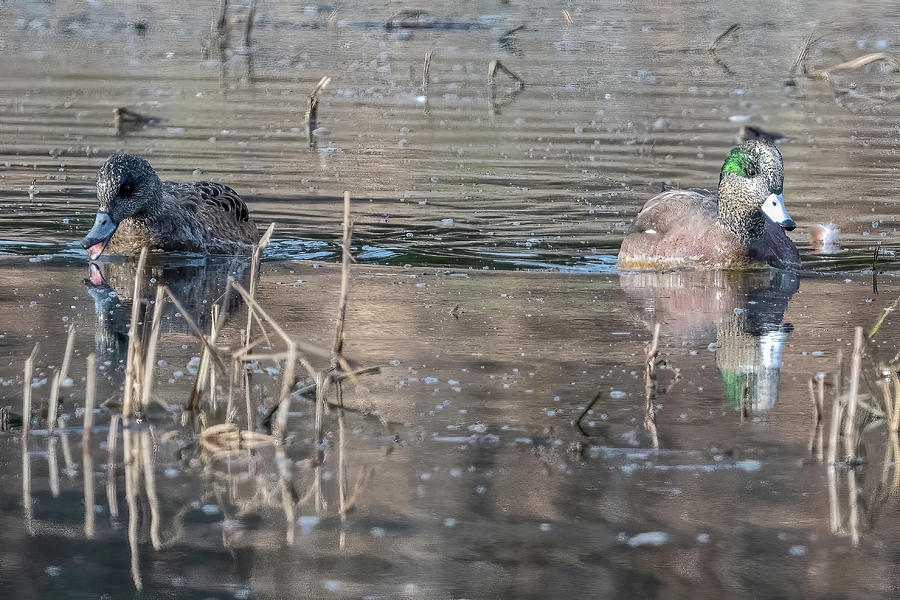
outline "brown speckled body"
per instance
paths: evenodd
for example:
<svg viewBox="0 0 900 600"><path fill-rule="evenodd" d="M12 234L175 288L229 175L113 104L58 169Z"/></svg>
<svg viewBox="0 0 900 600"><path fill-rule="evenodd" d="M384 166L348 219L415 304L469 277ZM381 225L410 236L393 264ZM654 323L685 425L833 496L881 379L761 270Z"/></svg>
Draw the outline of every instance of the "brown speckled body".
<svg viewBox="0 0 900 600"><path fill-rule="evenodd" d="M105 249L113 253L133 253L146 246L153 250L188 252L211 254L249 254L260 237L256 225L249 217L247 206L234 190L224 185L210 182L163 182L146 160L134 155L114 155L107 160L98 172L97 189L100 216L107 214L116 227ZM85 243L92 244L98 240L92 239Z"/></svg>
<svg viewBox="0 0 900 600"><path fill-rule="evenodd" d="M618 266L624 269L651 270L687 268L725 269L749 269L768 266L782 268L799 264L799 255L796 248L780 226L758 213L762 235L754 239L739 237L725 227L718 217L718 199L717 194L703 190L675 190L664 192L651 199L640 211L630 234L623 241L618 258Z"/></svg>
<svg viewBox="0 0 900 600"><path fill-rule="evenodd" d="M259 238L257 226L249 217L247 207L235 191L224 185L208 182L190 182L184 183L162 182L161 199L157 208L123 220L110 241L107 250L113 253L129 253L138 251L145 245L152 249L213 254L249 254Z"/></svg>

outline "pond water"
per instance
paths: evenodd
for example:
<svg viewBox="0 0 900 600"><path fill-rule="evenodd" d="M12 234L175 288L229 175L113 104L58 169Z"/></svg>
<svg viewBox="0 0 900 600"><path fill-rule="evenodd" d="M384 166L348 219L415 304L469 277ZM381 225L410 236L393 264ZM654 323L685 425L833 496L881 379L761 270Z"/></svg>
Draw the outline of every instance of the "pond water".
<svg viewBox="0 0 900 600"><path fill-rule="evenodd" d="M899 78L884 62L835 73L829 82L790 69L811 33L810 71L874 52L896 53L900 6L889 3L795 3L778 7L721 3L572 3L541 8L511 2L324 4L258 3L249 50L240 51L250 3L229 3L227 48L206 43L219 6L168 2L134 6L59 1L6 4L0 24L0 404L0 595L11 598L562 597L895 597L898 589L900 456L880 382L897 364L899 322L889 311L863 353L854 462L830 462L832 402L848 389L855 327L869 331L898 296ZM145 155L165 179L215 179L240 191L260 224L277 223L255 283L258 303L320 370L333 343L341 284L342 191L351 192L355 242L342 351L355 368L380 367L341 385L344 408L317 413L306 370L298 365L285 429L271 428L282 381L281 363L259 357L232 383L220 369L198 412L186 411L204 349L185 316L208 332L230 276L249 286L249 260L152 255L139 293L146 303L163 283L185 306L164 305L152 373L152 403L138 418L120 419L136 268L134 260L107 256L92 270L77 243L94 221L96 168L117 150ZM615 254L637 208L665 184L710 188L742 124L780 133L785 165L785 198L804 265L798 272L718 273L619 273ZM248 307L230 300L215 344L229 353L242 345ZM72 360L60 385L59 424L48 432L48 400L74 325ZM96 408L90 438L83 436L88 356L96 355ZM313 144L305 132L306 98L323 75L333 78L321 95ZM820 251L810 241L810 227L831 222L841 231L838 246ZM32 390L34 413L27 442L20 436L24 387ZM487 66L496 58L526 82L522 90L502 72L489 87ZM127 108L151 120L115 129L115 108ZM239 447L217 426L228 420L252 435ZM384 25L403 9L428 10L399 28ZM825 383L821 422L808 386ZM647 345L659 323L658 354L648 368ZM735 21L741 25L708 54L708 45ZM40 343L30 382L22 370L36 343ZM277 331L269 325L265 345L280 349ZM432 52L427 87L421 75L427 52Z"/></svg>

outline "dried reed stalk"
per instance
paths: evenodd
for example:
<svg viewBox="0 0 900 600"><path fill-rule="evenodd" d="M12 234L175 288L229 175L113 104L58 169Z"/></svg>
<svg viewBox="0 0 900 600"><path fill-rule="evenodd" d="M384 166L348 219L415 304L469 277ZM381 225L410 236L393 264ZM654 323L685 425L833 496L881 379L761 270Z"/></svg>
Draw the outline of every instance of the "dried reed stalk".
<svg viewBox="0 0 900 600"><path fill-rule="evenodd" d="M60 441L62 448L65 465L66 474L73 475L75 472L75 468L68 435L66 428L65 420L60 416L57 420L57 424L59 428L63 433L60 437Z"/></svg>
<svg viewBox="0 0 900 600"><path fill-rule="evenodd" d="M93 422L93 413L95 404L96 386L96 354L92 353L87 356L87 379L85 397L85 409L83 423L82 452L82 462L85 514L84 531L86 539L93 539L95 532L95 512L93 463L90 446Z"/></svg>
<svg viewBox="0 0 900 600"><path fill-rule="evenodd" d="M290 389L293 382L295 365L298 359L298 344L292 340L276 321L270 317L266 311L261 307L243 286L237 283L233 278L229 277L229 283L242 297L248 305L248 309L255 310L273 329L282 339L287 347L287 354L278 405L287 401ZM299 357L309 371L312 367L303 357ZM285 424L282 420L278 425L283 437ZM286 420L286 411L283 416Z"/></svg>
<svg viewBox="0 0 900 600"><path fill-rule="evenodd" d="M30 454L28 450L27 438L23 436L21 440L21 458L22 462L21 467L22 497L23 515L23 519L27 533L31 536L35 536L33 513L34 508L33 503L31 487L31 467Z"/></svg>
<svg viewBox="0 0 900 600"><path fill-rule="evenodd" d="M262 252L267 245L271 237L275 225L273 221L266 231L254 247L251 260L250 289L250 294L251 298L255 298L259 265ZM252 335L252 324L253 312L248 307L247 327L246 329L248 341ZM232 288L230 284L226 287L226 291Z"/></svg>
<svg viewBox="0 0 900 600"><path fill-rule="evenodd" d="M23 409L22 418L23 422L22 431L22 438L23 442L27 440L30 430L32 406L32 381L34 360L41 344L36 343L31 353L25 362L23 377Z"/></svg>
<svg viewBox="0 0 900 600"><path fill-rule="evenodd" d="M650 343L647 348L647 356L645 372L645 411L644 426L650 434L653 447L657 450L659 447L658 434L654 404L657 384L656 381L656 364L658 356L658 345L660 329L660 323L654 323L653 335Z"/></svg>
<svg viewBox="0 0 900 600"><path fill-rule="evenodd" d="M845 62L823 69L813 71L809 73L809 78L829 80L832 74L837 71L850 70L859 68L875 62L885 62L891 66L894 70L900 70L900 58L891 54L883 52L867 54Z"/></svg>
<svg viewBox="0 0 900 600"><path fill-rule="evenodd" d="M132 387L135 374L135 361L139 353L139 341L137 333L137 324L140 316L141 292L144 270L148 249L145 245L141 251L135 273L134 292L132 296L132 306L131 321L128 333L128 343L122 413L129 416L132 412Z"/></svg>
<svg viewBox="0 0 900 600"><path fill-rule="evenodd" d="M835 465L837 460L837 448L844 404L841 401L841 389L839 383L839 375L835 375L836 382L833 401L832 403L830 429L828 450L827 457L827 465Z"/></svg>
<svg viewBox="0 0 900 600"><path fill-rule="evenodd" d="M142 394L141 401L141 406L142 410L147 410L149 406L151 396L153 379L153 374L156 362L155 358L161 322L161 314L165 288L157 285L151 329L146 351L147 355L144 364L144 372L141 390Z"/></svg>
<svg viewBox="0 0 900 600"><path fill-rule="evenodd" d="M350 280L350 267L352 260L350 249L352 236L352 225L350 221L350 206L351 200L349 192L344 191L344 206L342 268L341 286L338 309L338 317L332 351L336 356L341 354L343 346L343 336Z"/></svg>
<svg viewBox="0 0 900 600"><path fill-rule="evenodd" d="M107 501L111 519L118 519L119 512L117 499L116 484L116 464L118 431L121 420L121 415L115 412L111 417L107 437L107 468L106 475L107 479L106 483Z"/></svg>
<svg viewBox="0 0 900 600"><path fill-rule="evenodd" d="M87 377L85 397L85 409L83 421L83 453L89 453L93 423L96 391L96 353L90 353L87 358Z"/></svg>
<svg viewBox="0 0 900 600"><path fill-rule="evenodd" d="M808 443L808 451L812 454L814 449L817 438L817 433L822 416L815 393L814 378L810 378L808 381L808 391L811 403L814 411L809 442Z"/></svg>
<svg viewBox="0 0 900 600"><path fill-rule="evenodd" d="M852 545L857 546L860 540L859 525L858 490L856 470L851 468L847 470L848 486L848 504L849 508L848 512L849 530Z"/></svg>
<svg viewBox="0 0 900 600"><path fill-rule="evenodd" d="M74 348L75 330L74 323L68 327L66 346L60 371L60 381L64 382L68 376L68 373Z"/></svg>
<svg viewBox="0 0 900 600"><path fill-rule="evenodd" d="M870 341L878 331L883 323L885 319L891 312L895 311L900 303L900 297L899 295L892 304L892 305L885 309L883 311L879 318L868 333L867 337Z"/></svg>
<svg viewBox="0 0 900 600"><path fill-rule="evenodd" d="M168 296L181 314L187 324L196 337L203 343L205 348L209 351L212 358L223 372L227 370L217 350L204 333L200 329L195 322L190 316L176 296L169 290L167 286L162 286L165 291L165 295Z"/></svg>
<svg viewBox="0 0 900 600"><path fill-rule="evenodd" d="M59 390L61 385L67 377L74 346L75 328L73 323L68 329L67 340L61 368L55 375L52 382L48 409L48 427L51 434L53 433L56 422L56 416L58 408L59 396Z"/></svg>
<svg viewBox="0 0 900 600"><path fill-rule="evenodd" d="M83 498L85 510L84 523L84 534L87 539L93 539L95 534L95 502L93 461L89 446L85 444L83 438L82 468L83 476Z"/></svg>
<svg viewBox="0 0 900 600"><path fill-rule="evenodd" d="M714 55L717 50L720 43L729 36L740 29L740 26L737 22L731 25L717 37L714 40L708 47L708 52Z"/></svg>
<svg viewBox="0 0 900 600"><path fill-rule="evenodd" d="M251 0L246 21L244 33L243 45L248 51L250 48L250 44L252 29L253 28L256 10L257 0Z"/></svg>
<svg viewBox="0 0 900 600"><path fill-rule="evenodd" d="M59 472L56 448L59 440L55 435L48 438L47 450L48 472L48 482L52 498L58 498L60 493L59 476Z"/></svg>
<svg viewBox="0 0 900 600"><path fill-rule="evenodd" d="M844 451L846 460L851 461L855 460L856 434L856 416L858 389L863 348L863 328L856 326L851 364L851 369L847 399L847 413L843 428L844 444Z"/></svg>
<svg viewBox="0 0 900 600"><path fill-rule="evenodd" d="M495 77L497 72L501 72L504 73L511 78L517 83L517 89L520 90L525 87L525 83L523 79L505 66L501 61L494 59L489 64L488 74L489 76L489 86L495 86Z"/></svg>
<svg viewBox="0 0 900 600"><path fill-rule="evenodd" d="M317 83L312 92L307 98L307 107L305 116L307 137L309 146L314 145L313 137L313 133L317 127L317 112L319 104L320 94L331 81L330 76L323 76Z"/></svg>
<svg viewBox="0 0 900 600"><path fill-rule="evenodd" d="M792 77L800 70L804 75L808 73L806 62L811 48L822 38L815 38L815 29L809 33L801 50L790 69L790 76Z"/></svg>
<svg viewBox="0 0 900 600"><path fill-rule="evenodd" d="M427 96L428 87L430 82L430 68L434 53L431 49L430 51L426 52L424 61L422 86L424 95Z"/></svg>
<svg viewBox="0 0 900 600"><path fill-rule="evenodd" d="M60 384L60 371L55 371L52 376L50 396L48 407L48 430L51 435L53 434L55 430L58 407L58 395Z"/></svg>
<svg viewBox="0 0 900 600"><path fill-rule="evenodd" d="M152 442L149 431L142 431L139 436L141 455L141 461L143 469L145 489L150 507L151 518L150 527L151 542L154 549L158 550L162 548L160 536L160 505L155 486L155 479L153 465L152 446Z"/></svg>

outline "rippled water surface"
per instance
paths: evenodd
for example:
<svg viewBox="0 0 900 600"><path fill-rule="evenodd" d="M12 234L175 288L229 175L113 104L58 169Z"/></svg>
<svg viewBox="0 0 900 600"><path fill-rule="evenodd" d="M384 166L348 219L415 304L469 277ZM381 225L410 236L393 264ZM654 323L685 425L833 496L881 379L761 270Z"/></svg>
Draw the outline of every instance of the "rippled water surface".
<svg viewBox="0 0 900 600"><path fill-rule="evenodd" d="M59 2L4 3L0 15L0 445L0 596L13 598L562 597L894 597L898 589L900 445L891 433L890 372L897 373L900 325L889 308L897 297L900 76L882 61L815 80L791 67L810 35L809 72L875 52L897 53L900 7L889 2L760 4L710 3L570 3L541 8L517 2L256 4L249 49L243 47L249 3L228 3L226 48L207 41L219 4ZM228 363L248 323L245 303L222 300L228 276L249 286L251 266L243 259L156 255L143 278L139 319L151 323L154 286L164 283L185 307L162 304L150 407L137 419L120 419L136 268L134 260L108 256L91 271L77 242L94 221L96 167L118 150L141 154L168 180L218 180L240 191L258 222L277 224L256 282L256 299L318 370L327 366L338 311L343 190L353 194L354 254L343 351L355 368L380 367L341 385L344 406L317 416L306 370L298 364L284 431L274 417L285 364L262 357L245 363L234 382L220 369L197 411L187 411L203 348L185 316L209 332L214 303L225 313L216 342ZM805 266L799 272L619 274L614 267L618 248L636 210L662 186L711 187L743 124L779 133L786 167L784 192ZM829 459L832 420L849 398L854 327L869 331L886 314L862 355L855 431L838 437L837 468ZM74 324L72 361L59 386L59 423L48 433L48 399ZM83 435L87 355L96 354L97 402L90 438ZM840 245L821 253L810 241L810 227L831 222L840 230ZM311 145L305 130L306 96L327 75ZM228 420L254 436L237 445L212 428ZM21 436L23 389L31 389L34 408L27 442ZM488 85L490 61L499 60L526 83L522 90L502 72ZM150 119L116 129L114 109L126 108ZM256 351L280 351L278 331L269 325ZM659 323L658 356L648 369L647 344ZM32 378L24 382L24 362L38 342ZM735 21L741 26L708 52L709 44ZM823 382L822 420L816 420L817 375ZM421 72L432 51L427 87ZM857 458L847 466L845 440Z"/></svg>

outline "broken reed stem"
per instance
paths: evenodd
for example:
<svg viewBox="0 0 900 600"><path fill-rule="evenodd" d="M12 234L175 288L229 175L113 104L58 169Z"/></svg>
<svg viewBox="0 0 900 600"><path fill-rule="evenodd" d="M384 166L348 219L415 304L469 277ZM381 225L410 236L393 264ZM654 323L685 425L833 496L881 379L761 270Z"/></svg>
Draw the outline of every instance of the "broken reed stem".
<svg viewBox="0 0 900 600"><path fill-rule="evenodd" d="M814 44L818 42L820 38L814 38L815 30L812 30L807 37L803 47L792 65L789 73L792 78L797 73L798 69L805 75L808 71L806 64L809 52Z"/></svg>
<svg viewBox="0 0 900 600"><path fill-rule="evenodd" d="M75 328L74 324L71 324L68 329L66 345L62 365L60 371L60 381L61 383L65 381L67 377L74 346Z"/></svg>
<svg viewBox="0 0 900 600"><path fill-rule="evenodd" d="M230 284L243 298L248 305L248 309L255 310L273 329L282 339L287 347L288 355L284 370L284 374L279 399L279 406L286 401L293 381L295 365L298 359L298 344L288 336L278 323L274 321L246 290L231 277L229 277ZM301 355L299 359L307 370L312 374L314 371L311 364ZM280 427L283 432L284 422L280 422ZM286 419L286 411L283 418Z"/></svg>
<svg viewBox="0 0 900 600"><path fill-rule="evenodd" d="M59 472L56 448L59 440L55 435L48 438L47 450L48 470L48 482L52 498L58 498L60 493L59 478Z"/></svg>
<svg viewBox="0 0 900 600"><path fill-rule="evenodd" d="M142 431L140 434L141 464L144 474L144 483L151 514L150 530L151 542L154 549L159 550L162 546L160 535L160 504L155 486L155 479L153 465L152 442L149 431Z"/></svg>
<svg viewBox="0 0 900 600"><path fill-rule="evenodd" d="M215 35L220 40L220 50L224 50L225 45L227 45L227 22L228 0L221 0L217 19L212 23L211 34Z"/></svg>
<svg viewBox="0 0 900 600"><path fill-rule="evenodd" d="M647 361L651 366L655 361L658 354L658 345L660 329L660 323L656 322L654 325L653 336L647 350Z"/></svg>
<svg viewBox="0 0 900 600"><path fill-rule="evenodd" d="M252 30L254 23L257 1L258 0L251 0L248 12L247 21L245 27L243 45L249 51Z"/></svg>
<svg viewBox="0 0 900 600"><path fill-rule="evenodd" d="M350 221L350 206L351 200L349 191L344 191L344 200L343 242L341 288L338 309L338 317L333 345L333 352L336 356L341 354L343 345L343 336L350 280L350 267L352 259L350 250L352 235L352 225Z"/></svg>
<svg viewBox="0 0 900 600"><path fill-rule="evenodd" d="M208 349L204 347L194 383L192 389L188 405L189 410L194 411L198 409L201 395L204 390L209 388L211 405L214 401L215 369L210 367L210 358ZM215 345L220 323L220 315L219 304L214 304L212 308L211 330L209 339L211 345ZM226 301L231 289L230 285L226 285ZM207 371L209 371L209 376L207 380Z"/></svg>
<svg viewBox="0 0 900 600"><path fill-rule="evenodd" d="M523 89L525 86L524 80L505 66L501 61L494 59L489 64L489 85L494 87L496 73L499 71L504 73L517 82L517 86L519 90Z"/></svg>
<svg viewBox="0 0 900 600"><path fill-rule="evenodd" d="M22 440L25 441L29 434L31 421L32 401L32 381L34 360L40 346L40 344L36 343L30 355L25 361L23 377L23 412L22 417L23 421L22 434Z"/></svg>
<svg viewBox="0 0 900 600"><path fill-rule="evenodd" d="M151 394L156 351L161 323L161 313L165 290L163 286L157 286L154 306L152 326L146 350L147 354L144 366L144 372L141 392L142 390L141 406L142 410L146 410L149 406Z"/></svg>
<svg viewBox="0 0 900 600"><path fill-rule="evenodd" d="M841 402L841 388L838 382L839 376L835 375L836 383L834 391L834 396L832 404L830 428L829 431L829 441L827 459L827 464L831 466L835 465L837 460L837 449L843 409L843 405Z"/></svg>
<svg viewBox="0 0 900 600"><path fill-rule="evenodd" d="M96 353L90 353L87 358L87 377L85 397L85 409L83 421L83 452L88 455L93 422L93 414L95 402L96 390L96 375L95 371L96 365Z"/></svg>
<svg viewBox="0 0 900 600"><path fill-rule="evenodd" d="M94 477L93 460L89 446L84 442L89 441L89 437L83 437L82 468L83 490L84 520L84 534L87 539L93 539L95 532L95 521L96 515L95 506Z"/></svg>
<svg viewBox="0 0 900 600"><path fill-rule="evenodd" d="M862 327L856 327L851 364L850 378L848 388L847 414L843 429L844 443L844 451L847 462L855 459L856 432L855 414L856 415L858 388L863 348L863 332Z"/></svg>
<svg viewBox="0 0 900 600"><path fill-rule="evenodd" d="M814 411L814 418L812 423L810 439L808 443L808 450L811 454L814 448L817 430L821 417L815 395L814 383L814 379L810 378L808 381L808 391L811 403L812 403Z"/></svg>
<svg viewBox="0 0 900 600"><path fill-rule="evenodd" d="M60 372L55 370L51 385L50 398L48 406L48 430L49 434L53 434L55 430L58 407L58 395L60 384Z"/></svg>
<svg viewBox="0 0 900 600"><path fill-rule="evenodd" d="M271 237L275 224L274 222L269 225L266 231L254 247L251 262L250 287L250 297L255 298L260 258ZM253 311L248 309L247 325L246 329L247 339L251 338ZM226 292L233 288L230 285L226 287Z"/></svg>
<svg viewBox="0 0 900 600"><path fill-rule="evenodd" d="M657 430L654 402L656 391L656 362L658 354L658 344L660 329L660 323L654 323L653 335L650 343L647 348L647 359L645 373L645 411L644 426L651 435L653 448L659 448L658 429Z"/></svg>
<svg viewBox="0 0 900 600"><path fill-rule="evenodd" d="M132 296L132 306L131 321L128 333L128 343L122 413L129 416L132 411L132 385L135 374L134 369L134 363L138 348L137 324L139 319L141 300L141 286L148 249L145 245L141 251L135 273L134 292Z"/></svg>
<svg viewBox="0 0 900 600"><path fill-rule="evenodd" d="M819 461L822 461L824 457L823 445L824 439L824 409L825 395L824 397L825 372L818 375L818 382L816 403L817 407L817 424L816 435L817 439L816 450L816 456Z"/></svg>
<svg viewBox="0 0 900 600"><path fill-rule="evenodd" d="M60 442L62 446L64 460L66 468L66 472L70 474L74 473L74 463L69 442L69 437L66 433L60 436ZM62 416L57 417L57 425L61 431L66 429L66 423Z"/></svg>
<svg viewBox="0 0 900 600"><path fill-rule="evenodd" d="M118 431L121 415L114 412L110 419L109 427L107 435L107 469L106 473L107 481L107 501L111 518L117 519L119 513L118 508L116 488L116 462Z"/></svg>
<svg viewBox="0 0 900 600"><path fill-rule="evenodd" d="M53 433L57 424L56 417L58 409L59 391L61 384L65 380L71 359L74 343L74 325L70 325L68 331L67 342L61 368L54 373L51 385L48 409L48 429L49 433Z"/></svg>
<svg viewBox="0 0 900 600"><path fill-rule="evenodd" d="M430 81L430 68L434 52L435 51L431 50L427 52L426 51L423 69L423 83L422 81L423 94L427 96L427 92Z"/></svg>
<svg viewBox="0 0 900 600"><path fill-rule="evenodd" d="M207 337L199 328L187 312L184 307L167 286L161 286L164 290L166 295L171 299L176 308L181 314L187 324L196 337L198 337L204 345L223 373L226 369L222 360L218 353L217 349L211 344Z"/></svg>
<svg viewBox="0 0 900 600"><path fill-rule="evenodd" d="M295 366L297 362L297 353L296 344L292 341L288 341L288 356L286 360L278 402L279 407L278 420L279 438L283 442L286 429L289 404L290 397L289 396L290 390L294 377Z"/></svg>
<svg viewBox="0 0 900 600"><path fill-rule="evenodd" d="M891 54L883 52L867 54L845 62L823 69L812 71L809 75L810 78L828 80L833 72L838 71L855 69L875 62L879 62L883 61L891 65L894 70L900 70L900 58Z"/></svg>
<svg viewBox="0 0 900 600"><path fill-rule="evenodd" d="M709 54L715 54L719 44L727 37L741 28L737 22L731 25L722 33L709 45L708 50Z"/></svg>
<svg viewBox="0 0 900 600"><path fill-rule="evenodd" d="M216 380L216 372L214 368L209 368L209 361L207 356L206 364L209 372L209 378L207 387L209 391L209 400L214 410L216 406L215 390ZM212 312L211 333L210 335L211 343L215 344L219 330L217 326L220 313L220 305L213 305ZM228 413L226 413L226 418L229 418Z"/></svg>
<svg viewBox="0 0 900 600"><path fill-rule="evenodd" d="M891 367L890 374L893 386L893 416L890 424L892 432L900 430L900 377L894 367ZM899 464L900 462L900 456L896 457L896 458Z"/></svg>
<svg viewBox="0 0 900 600"><path fill-rule="evenodd" d="M900 305L900 297L899 295L892 304L892 305L884 310L879 318L868 333L867 337L870 341L878 331L887 316L892 312L897 309L898 305Z"/></svg>
<svg viewBox="0 0 900 600"><path fill-rule="evenodd" d="M312 92L307 98L307 107L305 116L307 137L309 146L313 146L313 132L317 127L317 111L319 103L319 98L321 93L331 80L330 76L323 76L317 83Z"/></svg>

